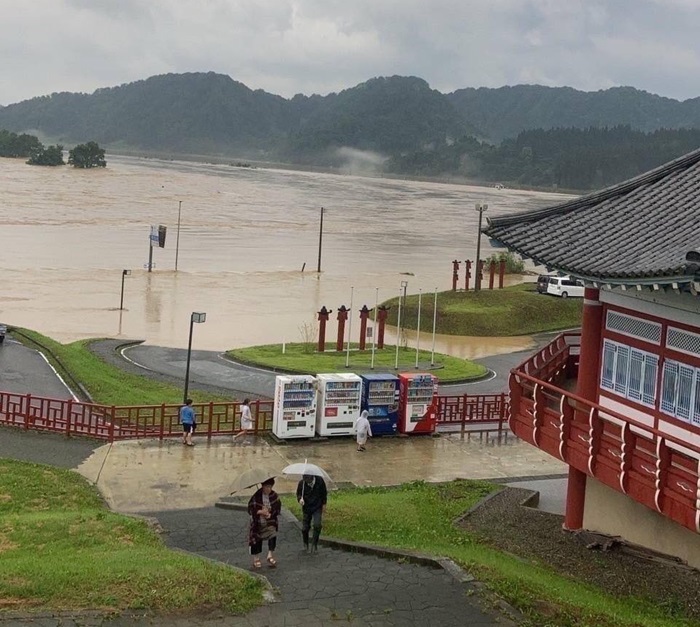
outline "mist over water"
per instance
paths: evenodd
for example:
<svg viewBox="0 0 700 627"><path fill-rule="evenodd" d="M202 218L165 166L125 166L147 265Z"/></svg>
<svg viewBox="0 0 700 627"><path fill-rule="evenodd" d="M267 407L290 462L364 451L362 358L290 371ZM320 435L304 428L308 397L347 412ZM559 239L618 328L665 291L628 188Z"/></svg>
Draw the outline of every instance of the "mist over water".
<svg viewBox="0 0 700 627"><path fill-rule="evenodd" d="M164 346L186 347L191 311L207 312L207 323L195 325L194 348L220 350L247 345L302 341L300 327L314 323L316 313L323 305L335 311L341 305L350 306L350 293L353 286L353 341L358 341L358 309L364 304L373 308L379 288L379 301L398 295L401 280L408 280L408 293L450 289L453 259L475 258L477 219L474 203L488 203L490 216L561 203L561 195L443 184L111 156L107 168L86 171L28 166L21 160L0 159L3 185L0 189L1 265L3 271L0 322L32 328L62 342L91 337L129 337ZM487 342L465 338L439 338L436 349L469 358L528 347L527 339L515 338ZM147 273L150 224L165 224L168 228L166 248L153 250L154 272ZM320 207L325 207L321 275L317 274ZM177 273L175 267L178 202L182 201ZM122 269L133 270L124 282L124 311L119 311ZM335 312L328 329L328 338L336 338ZM483 256L490 254L487 239L482 239Z"/></svg>

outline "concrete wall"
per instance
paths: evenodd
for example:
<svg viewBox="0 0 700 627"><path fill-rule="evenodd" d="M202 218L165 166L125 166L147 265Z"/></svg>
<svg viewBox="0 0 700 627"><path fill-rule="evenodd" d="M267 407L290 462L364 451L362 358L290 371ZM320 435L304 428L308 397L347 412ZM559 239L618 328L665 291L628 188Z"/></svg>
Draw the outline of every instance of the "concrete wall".
<svg viewBox="0 0 700 627"><path fill-rule="evenodd" d="M700 568L700 535L683 527L641 504L601 483L589 476L587 480L583 527L588 530L621 537L628 541L663 553L681 558L694 568Z"/></svg>

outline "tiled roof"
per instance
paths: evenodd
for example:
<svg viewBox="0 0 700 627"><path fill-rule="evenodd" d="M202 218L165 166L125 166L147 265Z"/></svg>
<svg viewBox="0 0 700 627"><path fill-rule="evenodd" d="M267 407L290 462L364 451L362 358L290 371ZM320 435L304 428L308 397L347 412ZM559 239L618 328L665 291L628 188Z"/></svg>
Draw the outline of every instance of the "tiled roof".
<svg viewBox="0 0 700 627"><path fill-rule="evenodd" d="M614 284L655 284L685 283L700 280L700 149L656 169L601 191L552 207L490 219L484 233L514 251L538 264L586 279Z"/></svg>

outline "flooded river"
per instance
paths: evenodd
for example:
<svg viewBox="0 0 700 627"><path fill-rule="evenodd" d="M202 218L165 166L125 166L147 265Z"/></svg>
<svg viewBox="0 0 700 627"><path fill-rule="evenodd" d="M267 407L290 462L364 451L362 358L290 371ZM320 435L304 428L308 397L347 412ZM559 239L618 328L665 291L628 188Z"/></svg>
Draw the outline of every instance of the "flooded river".
<svg viewBox="0 0 700 627"><path fill-rule="evenodd" d="M144 339L152 345L186 347L191 311L206 312L206 323L195 325L193 347L216 350L258 344L302 341L305 327L315 325L315 314L323 305L335 311L341 305L349 306L353 289L353 341L357 341L359 306L373 307L378 288L380 301L399 294L401 280L408 280L408 293L450 289L453 259L475 258L478 215L474 203L488 203L490 216L555 204L565 199L561 195L443 184L108 156L108 168L86 171L28 166L21 160L0 159L1 290L0 317L1 322L32 328L62 342L89 337L119 336ZM530 347L528 338L482 339L437 337L436 350L469 358ZM154 270L147 273L150 224L167 225L166 248L153 250ZM324 207L322 273L317 274L320 208ZM119 311L123 269L133 271L124 281L124 311ZM328 328L328 338L336 338L335 313ZM179 202L181 206L179 248L176 244ZM422 337L421 347L430 347L430 334ZM481 239L485 257L489 252L487 238Z"/></svg>

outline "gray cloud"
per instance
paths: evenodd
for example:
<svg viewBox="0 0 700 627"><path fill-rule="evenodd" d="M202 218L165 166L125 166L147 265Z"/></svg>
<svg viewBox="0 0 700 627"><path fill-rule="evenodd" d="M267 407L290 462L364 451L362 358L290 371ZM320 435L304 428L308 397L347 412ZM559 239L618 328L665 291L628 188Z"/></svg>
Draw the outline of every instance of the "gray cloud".
<svg viewBox="0 0 700 627"><path fill-rule="evenodd" d="M250 86L286 96L337 91L378 75L418 75L445 93L465 86L498 86L525 82L592 90L627 84L681 100L700 95L700 58L695 37L700 28L699 0L430 0L197 0L116 0L0 0L3 29L0 51L4 70L0 75L0 105L57 91L91 91L168 72L213 71L224 73Z"/></svg>

